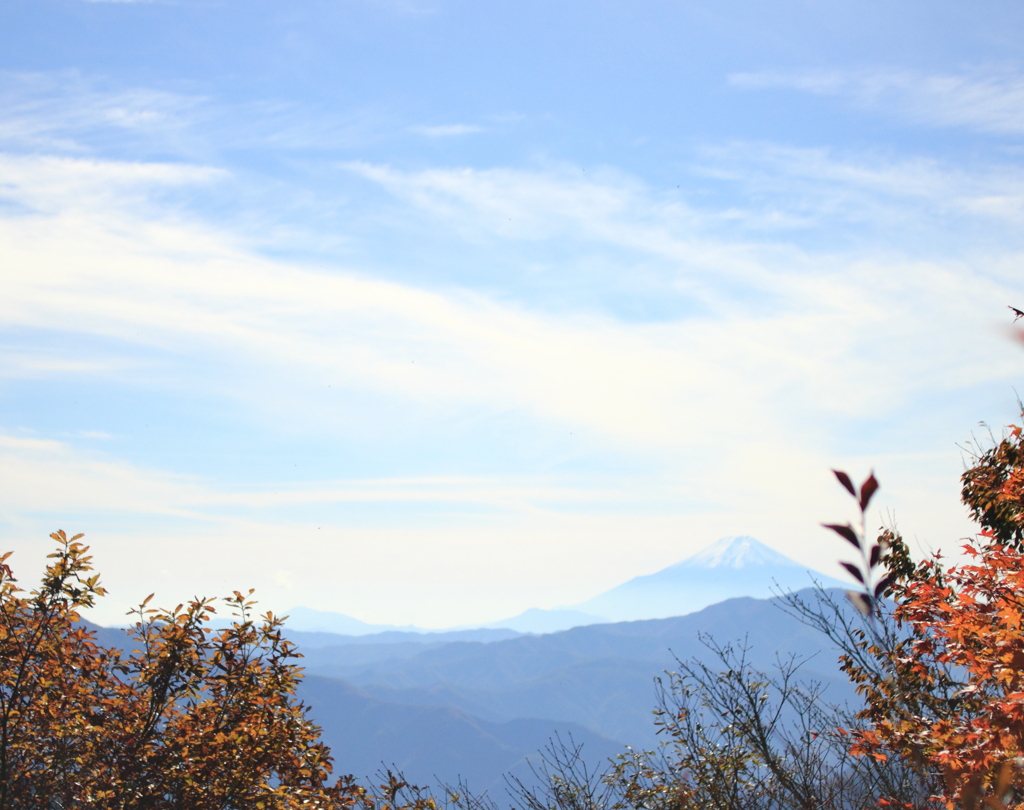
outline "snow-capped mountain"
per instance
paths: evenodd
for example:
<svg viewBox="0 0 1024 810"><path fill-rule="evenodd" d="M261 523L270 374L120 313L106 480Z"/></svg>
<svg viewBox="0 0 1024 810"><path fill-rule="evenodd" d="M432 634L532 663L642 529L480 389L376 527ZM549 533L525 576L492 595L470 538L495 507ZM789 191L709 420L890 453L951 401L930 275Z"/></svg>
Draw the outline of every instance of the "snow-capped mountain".
<svg viewBox="0 0 1024 810"><path fill-rule="evenodd" d="M741 596L768 597L778 592L811 587L816 579L825 587L845 587L845 583L813 571L770 548L752 537L726 537L689 558L653 574L638 577L582 603L572 606L574 610L606 617L610 622L660 618L684 615L729 598Z"/></svg>

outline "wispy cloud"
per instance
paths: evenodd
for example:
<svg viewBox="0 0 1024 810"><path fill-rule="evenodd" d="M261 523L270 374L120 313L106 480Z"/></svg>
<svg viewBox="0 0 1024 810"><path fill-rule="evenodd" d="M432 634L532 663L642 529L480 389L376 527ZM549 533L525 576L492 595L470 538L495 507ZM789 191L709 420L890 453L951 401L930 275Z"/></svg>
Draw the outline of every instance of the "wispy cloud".
<svg viewBox="0 0 1024 810"><path fill-rule="evenodd" d="M386 114L371 108L339 114L335 111L275 98L226 101L199 94L190 94L114 83L74 70L39 72L0 71L0 149L56 154L104 154L126 148L174 155L187 160L206 159L227 147L254 146L285 150L336 148L371 142L385 129L397 127ZM119 2L125 0L91 0L97 2Z"/></svg>
<svg viewBox="0 0 1024 810"><path fill-rule="evenodd" d="M962 127L984 132L1019 135L1024 132L1024 75L1014 71L1003 71L980 68L958 74L927 74L918 72L880 68L872 70L842 71L751 72L733 74L728 79L733 86L749 89L790 89L815 94L846 98L858 106L929 125L945 127Z"/></svg>
<svg viewBox="0 0 1024 810"><path fill-rule="evenodd" d="M568 486L551 480L498 477L440 477L273 484L244 488L134 464L65 442L0 433L0 518L5 524L5 549L16 548L15 570L27 580L49 550L44 536L58 526L74 532L86 528L111 595L90 616L106 624L120 623L125 611L155 589L161 602L182 598L183 593L223 594L236 587L255 587L264 606L281 612L317 593L319 605L367 618L397 621L415 609L420 622L445 626L464 620L467 600L477 605L482 618L499 618L553 598L545 591L557 590L559 600L592 596L596 583L616 584L619 574L613 561L623 556L622 533L643 526L648 536L647 548L630 552L633 564L650 565L651 548L664 543L670 559L676 555L677 537L664 517L620 516L608 511L620 505L651 504L650 482L634 481L630 487ZM376 507L373 523L345 521L337 507ZM435 508L469 510L470 519L452 520ZM401 507L434 507L429 523ZM372 595L383 588L394 592L386 604L375 604ZM522 589L501 589L509 575L521 578ZM591 516L585 507L600 501L600 517ZM590 553L579 556L578 543L585 542ZM572 570L571 585L557 581Z"/></svg>
<svg viewBox="0 0 1024 810"><path fill-rule="evenodd" d="M701 224L707 221L705 214L693 210L678 197L660 196L634 177L609 169L584 170L573 166L552 167L548 170L496 169L431 169L420 171L402 171L383 165L348 163L344 168L377 184L472 241L491 236L535 242L557 238L572 238L664 258L677 264L678 283L683 284L708 272L770 283L769 274L740 247L701 237ZM691 291L696 298L707 294L698 287Z"/></svg>
<svg viewBox="0 0 1024 810"><path fill-rule="evenodd" d="M685 427L676 417L674 388L716 373L702 357L662 346L658 332L635 331L604 320L565 322L526 313L468 294L446 296L353 275L319 273L252 257L208 232L167 222L143 224L125 210L98 216L95 209L62 207L60 200L89 200L89 193L68 194L57 178L65 167L73 184L91 176L105 190L101 164L8 162L8 178L18 177L17 165L42 181L24 188L24 199L35 210L63 208L57 216L7 220L0 228L10 249L3 273L7 294L0 306L0 318L10 326L80 332L186 353L216 351L226 358L303 371L309 385L315 380L342 380L426 403L450 401L525 407L551 418L587 425L598 431L659 441ZM116 229L98 227L99 220L118 221ZM127 169L110 166L112 180Z"/></svg>
<svg viewBox="0 0 1024 810"><path fill-rule="evenodd" d="M764 402L797 383L818 407L852 414L877 405L855 392L839 393L847 378L870 376L889 402L949 379L952 358L970 375L1006 373L1004 361L994 358L982 365L969 350L999 284L957 267L910 261L807 256L798 251L724 245L687 232L685 212L667 209L640 186L507 171L402 173L368 165L356 169L450 219L532 238L570 229L598 243L612 243L677 262L678 283L701 292L714 316L657 324L628 324L596 315L550 317L463 292L443 294L341 272L325 273L253 256L218 232L187 222L148 219L104 196L118 182L206 179L207 170L9 157L2 163L11 196L39 214L0 221L6 251L0 319L14 327L96 335L189 358L202 354L262 375L284 370L313 388L334 380L413 400L428 408L445 402L517 408L617 440L667 447L679 442L696 447L718 431L744 421L755 434L761 426L741 415L750 396ZM786 299L784 309L759 312L750 297L752 289ZM937 333L927 323L961 323ZM865 343L863 328L871 323L871 340ZM303 407L316 409L320 394Z"/></svg>
<svg viewBox="0 0 1024 810"><path fill-rule="evenodd" d="M107 432L95 430L80 430L77 435L81 438L88 439L105 440L109 440L113 438L113 436Z"/></svg>
<svg viewBox="0 0 1024 810"><path fill-rule="evenodd" d="M206 102L204 98L145 88L103 89L76 71L37 73L4 71L2 75L0 98L0 144L37 150L81 151L80 138L111 130L136 133L179 132L194 121ZM106 2L125 0L92 0Z"/></svg>
<svg viewBox="0 0 1024 810"><path fill-rule="evenodd" d="M228 176L223 170L195 165L146 162L107 161L61 157L22 157L0 154L0 163L7 174L7 182L0 187L0 200L18 209L40 213L73 209L84 213L93 207L98 212L138 203L156 188L199 186L215 182Z"/></svg>
<svg viewBox="0 0 1024 810"><path fill-rule="evenodd" d="M801 231L816 235L831 227L837 236L832 250L847 250L865 233L869 253L876 254L890 234L898 252L936 259L949 249L950 228L961 234L955 251L988 250L994 239L1020 250L1020 225L1024 223L1024 172L1012 165L991 165L970 171L926 160L742 142L700 149L689 170L728 189L723 207L691 205L684 196L651 189L637 179L612 170L553 167L547 170L471 169L398 170L392 167L362 163L345 165L348 170L383 187L399 199L474 242L488 237L529 243L554 240L603 245L658 260L663 281L717 314L735 305L729 284L760 290L772 300L800 301L791 284L800 284L819 259L796 247Z"/></svg>
<svg viewBox="0 0 1024 810"><path fill-rule="evenodd" d="M3 489L0 505L6 512L18 503L31 510L60 508L81 511L177 515L212 523L222 523L226 519L217 511L223 507L242 507L272 514L284 507L348 504L456 504L481 506L508 512L531 512L575 506L624 504L649 501L668 495L651 493L649 480L629 489L594 486L569 486L562 482L540 478L445 476L332 481L309 483L281 481L257 486L242 487L188 476L172 475L78 448L74 442L0 433L0 459L4 460ZM110 441L115 438L105 431L79 430L75 439ZM38 483L48 479L55 485L49 492Z"/></svg>
<svg viewBox="0 0 1024 810"><path fill-rule="evenodd" d="M88 352L28 350L22 347L0 346L0 379L45 379L57 376L79 376L92 375L105 376L125 372L138 367L138 362L119 356L89 356Z"/></svg>
<svg viewBox="0 0 1024 810"><path fill-rule="evenodd" d="M926 229L947 227L951 222L980 222L1017 229L1024 221L1024 169L1008 163L962 168L923 158L897 158L887 154L861 154L826 148L802 148L769 143L736 142L702 148L692 168L696 173L728 182L743 190L740 199L765 202L764 207L726 210L718 216L735 218L761 230L818 227L830 221L869 223L883 229L897 223ZM905 229L900 239L909 246Z"/></svg>
<svg viewBox="0 0 1024 810"><path fill-rule="evenodd" d="M152 469L146 470L121 460L78 452L71 443L24 436L0 434L0 477L4 491L0 506L5 517L16 511L26 514L54 509L56 492L66 511L96 511L111 510L142 514L192 516L198 514L186 507L202 499L202 489L188 478Z"/></svg>
<svg viewBox="0 0 1024 810"><path fill-rule="evenodd" d="M479 133L484 131L484 128L478 125L465 124L461 124L438 125L419 125L410 127L411 131L418 134L433 138L460 136Z"/></svg>

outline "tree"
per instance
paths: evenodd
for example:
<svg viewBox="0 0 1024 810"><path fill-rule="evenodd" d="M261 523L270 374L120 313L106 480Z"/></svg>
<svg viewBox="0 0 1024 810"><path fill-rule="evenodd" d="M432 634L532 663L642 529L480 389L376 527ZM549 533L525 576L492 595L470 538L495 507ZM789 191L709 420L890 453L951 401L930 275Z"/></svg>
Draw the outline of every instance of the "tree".
<svg viewBox="0 0 1024 810"><path fill-rule="evenodd" d="M281 634L281 619L268 613L258 620L252 619L253 601L237 591L227 602L236 617L231 627L215 632L207 625L214 610L211 600L197 599L168 611L150 608L148 598L134 613L137 620L129 635L130 652L100 647L77 613L104 594L80 535L69 538L61 531L50 536L58 543L39 588L27 594L18 588L6 553L0 559L0 809L107 808L281 809L370 807L375 801L348 776L329 783L332 758L293 692L301 675L294 647Z"/></svg>
<svg viewBox="0 0 1024 810"><path fill-rule="evenodd" d="M869 724L853 734L855 753L878 758L898 757L921 768L932 768L942 779L941 801L948 807L1024 808L1024 430L1012 425L1007 436L975 458L975 464L962 475L962 499L981 528L979 535L962 546L969 562L945 568L938 554L916 566L894 565L889 575L894 602L891 617L905 633L889 643L865 636L859 641L859 659L846 658L844 667L868 703L859 716Z"/></svg>
<svg viewBox="0 0 1024 810"><path fill-rule="evenodd" d="M629 807L674 810L852 810L871 806L878 800L911 807L924 807L931 789L926 780L904 764L854 756L840 727L851 723L851 713L824 700L821 685L800 679L801 662L793 658L778 659L771 673L754 669L747 661L748 646L723 644L704 638L711 659L683 662L664 682L656 720L668 741L659 753L621 757L612 777L624 782Z"/></svg>

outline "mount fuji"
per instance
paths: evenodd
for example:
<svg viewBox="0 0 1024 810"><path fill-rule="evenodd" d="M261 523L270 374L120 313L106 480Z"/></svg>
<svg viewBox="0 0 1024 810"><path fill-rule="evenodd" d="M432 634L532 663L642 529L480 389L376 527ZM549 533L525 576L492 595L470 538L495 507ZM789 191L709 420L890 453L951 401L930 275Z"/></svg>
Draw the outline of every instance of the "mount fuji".
<svg viewBox="0 0 1024 810"><path fill-rule="evenodd" d="M608 591L569 608L583 613L601 616L613 622L664 618L685 615L730 598L746 596L766 599L781 592L812 587L816 582L825 587L849 587L848 584L814 571L773 550L753 537L742 536L723 538L689 558L655 573L634 578Z"/></svg>
<svg viewBox="0 0 1024 810"><path fill-rule="evenodd" d="M812 587L816 583L826 588L850 588L849 584L812 570L779 553L751 536L724 537L691 557L655 573L637 577L581 603L548 610L533 608L515 617L487 624L488 628L504 628L524 633L548 633L592 624L667 618L686 615L731 598L740 597L767 598L784 592Z"/></svg>

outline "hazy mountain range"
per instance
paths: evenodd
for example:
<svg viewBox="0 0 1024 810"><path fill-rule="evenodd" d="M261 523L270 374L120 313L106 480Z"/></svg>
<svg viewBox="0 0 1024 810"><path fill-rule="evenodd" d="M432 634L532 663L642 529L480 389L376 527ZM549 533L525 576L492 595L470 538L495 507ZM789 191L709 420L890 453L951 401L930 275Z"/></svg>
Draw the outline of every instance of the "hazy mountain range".
<svg viewBox="0 0 1024 810"><path fill-rule="evenodd" d="M300 691L336 756L339 768L365 777L383 763L400 765L413 780L454 782L462 776L476 790L500 788L502 772L527 773L527 759L557 733L583 743L586 757L596 766L628 744L636 748L655 747L655 677L676 667L676 659L705 658L710 654L699 638L705 633L721 642L749 645L748 661L769 670L778 655L795 655L804 660L803 677L826 684L829 699L838 703L856 700L853 690L839 671L836 652L823 647L824 637L780 610L775 601L745 597L726 601L684 617L586 626L546 635L525 635L497 642L432 642L425 633L420 643L342 644L305 650L306 680Z"/></svg>
<svg viewBox="0 0 1024 810"><path fill-rule="evenodd" d="M414 780L451 783L465 777L473 789L500 789L504 773L528 774L528 761L553 735L572 736L595 766L630 745L650 748L658 743L652 712L655 707L655 678L680 660L709 654L699 635L750 645L749 660L769 669L778 654L800 656L806 678L827 684L830 696L839 703L856 697L838 669L834 652L822 652L823 637L780 610L768 597L774 592L805 588L815 580L828 588L845 584L811 571L749 537L724 538L691 558L651 575L638 577L582 603L557 610L534 610L485 627L432 632L410 627L374 632L341 615L303 610L289 619L290 632L304 653L307 678L301 691L341 767L365 777L384 764L400 766ZM337 616L340 625L361 633L344 636L323 632Z"/></svg>

